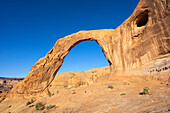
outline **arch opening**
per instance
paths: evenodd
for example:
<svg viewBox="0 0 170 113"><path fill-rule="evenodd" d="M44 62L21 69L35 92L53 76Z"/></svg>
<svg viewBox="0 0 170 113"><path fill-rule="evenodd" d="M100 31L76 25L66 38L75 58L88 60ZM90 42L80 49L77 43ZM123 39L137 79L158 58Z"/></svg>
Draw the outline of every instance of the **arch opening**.
<svg viewBox="0 0 170 113"><path fill-rule="evenodd" d="M83 40L78 42L73 46L69 48L69 53L64 57L63 62L60 68L57 73L58 74L62 73L63 72L68 72L72 71L77 72L83 72L93 68L97 68L101 67L110 66L110 62L108 60L105 56L103 52L102 47L96 42L98 41L92 40L94 41L87 40Z"/></svg>

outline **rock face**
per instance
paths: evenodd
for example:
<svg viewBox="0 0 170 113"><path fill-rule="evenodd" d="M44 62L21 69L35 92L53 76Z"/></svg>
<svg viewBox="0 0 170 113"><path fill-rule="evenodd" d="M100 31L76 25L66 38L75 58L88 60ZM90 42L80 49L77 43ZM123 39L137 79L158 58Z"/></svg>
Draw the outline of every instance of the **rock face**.
<svg viewBox="0 0 170 113"><path fill-rule="evenodd" d="M9 96L12 96L12 94L21 94L30 95L35 93L42 92L47 89L48 91L48 87L55 77L57 72L60 68L65 57L74 46L79 43L83 41L90 40L95 40L102 48L104 54L110 64L110 79L117 75L144 75L151 74L147 71L151 68L145 65L149 63L149 62L153 62L158 59L169 56L170 50L170 17L169 13L170 9L170 0L140 0L140 1L132 15L121 25L117 28L115 30L111 29L98 30L90 31L82 31L70 35L58 40L52 49L48 52L46 56L38 60L36 64L32 66L32 68L26 78L20 83L10 91ZM158 66L154 68L159 68Z"/></svg>
<svg viewBox="0 0 170 113"><path fill-rule="evenodd" d="M108 66L106 67L104 67L91 69L85 72L65 72L57 75L50 85L50 91L51 93L51 89L55 89L53 91L55 92L56 91L56 87L74 88L76 88L80 86L88 85L99 82L102 82L108 79L110 74L110 67Z"/></svg>

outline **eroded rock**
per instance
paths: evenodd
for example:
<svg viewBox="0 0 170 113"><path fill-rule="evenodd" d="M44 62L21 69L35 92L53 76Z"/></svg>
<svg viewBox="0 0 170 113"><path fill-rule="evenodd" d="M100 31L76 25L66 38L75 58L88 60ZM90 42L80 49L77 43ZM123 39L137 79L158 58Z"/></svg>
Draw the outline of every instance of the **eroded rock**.
<svg viewBox="0 0 170 113"><path fill-rule="evenodd" d="M102 48L104 54L110 64L110 79L117 75L147 75L149 69L145 68L147 63L152 61L156 59L162 58L165 56L169 56L170 50L170 17L169 13L170 9L169 7L170 1L168 0L140 0L140 1L132 15L121 25L117 28L115 30L111 29L98 30L88 31L82 31L70 35L58 40L52 49L48 52L46 56L38 60L36 64L32 66L32 68L26 78L15 87L9 92L9 96L20 94L31 95L40 92L40 93L47 89L47 88L53 80L57 72L60 68L65 57L74 46L79 43L86 40L95 40Z"/></svg>

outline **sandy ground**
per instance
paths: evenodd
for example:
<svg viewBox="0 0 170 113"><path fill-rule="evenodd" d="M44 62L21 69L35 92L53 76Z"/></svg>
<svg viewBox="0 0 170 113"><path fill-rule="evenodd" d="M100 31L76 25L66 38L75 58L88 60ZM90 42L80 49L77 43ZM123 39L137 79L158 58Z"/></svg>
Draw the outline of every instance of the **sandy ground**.
<svg viewBox="0 0 170 113"><path fill-rule="evenodd" d="M116 77L111 81L107 81L100 83L95 83L91 85L78 87L79 88L71 88L57 87L49 90L52 92L51 96L46 96L35 98L35 102L27 106L26 107L26 103L32 99L14 98L6 98L0 105L0 112L3 113L10 113L8 112L15 113L57 113L137 113L150 112L148 113L170 112L170 88L168 83L162 83L162 81L155 80L150 78L138 77L128 77ZM46 105L44 110L38 111L35 108L36 103L41 102ZM149 91L151 95L140 95L144 87L149 87L150 89ZM47 106L54 105L56 106L47 110ZM113 89L107 87L109 84L113 86ZM124 93L127 95L120 95Z"/></svg>

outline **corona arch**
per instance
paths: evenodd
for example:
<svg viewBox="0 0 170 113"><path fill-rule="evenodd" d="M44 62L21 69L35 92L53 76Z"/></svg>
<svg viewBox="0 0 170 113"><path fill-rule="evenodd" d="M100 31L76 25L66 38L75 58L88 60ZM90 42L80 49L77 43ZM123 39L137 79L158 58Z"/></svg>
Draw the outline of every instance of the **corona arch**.
<svg viewBox="0 0 170 113"><path fill-rule="evenodd" d="M50 84L54 78L57 72L62 64L63 60L70 50L77 44L83 41L88 40L95 40L101 47L105 56L108 60L110 64L110 79L117 75L145 75L149 74L148 71L149 67L147 66L153 64L148 62L155 62L155 59L163 58L163 55L169 56L170 48L170 33L169 35L170 27L170 20L168 0L141 0L133 13L124 23L114 30L112 29L97 30L91 31L81 31L77 33L70 35L58 40L52 49L48 52L46 56L38 60L36 64L32 66L32 68L26 78L22 81L9 92L9 96L22 94L27 95L31 95L35 93L42 92L47 89Z"/></svg>

